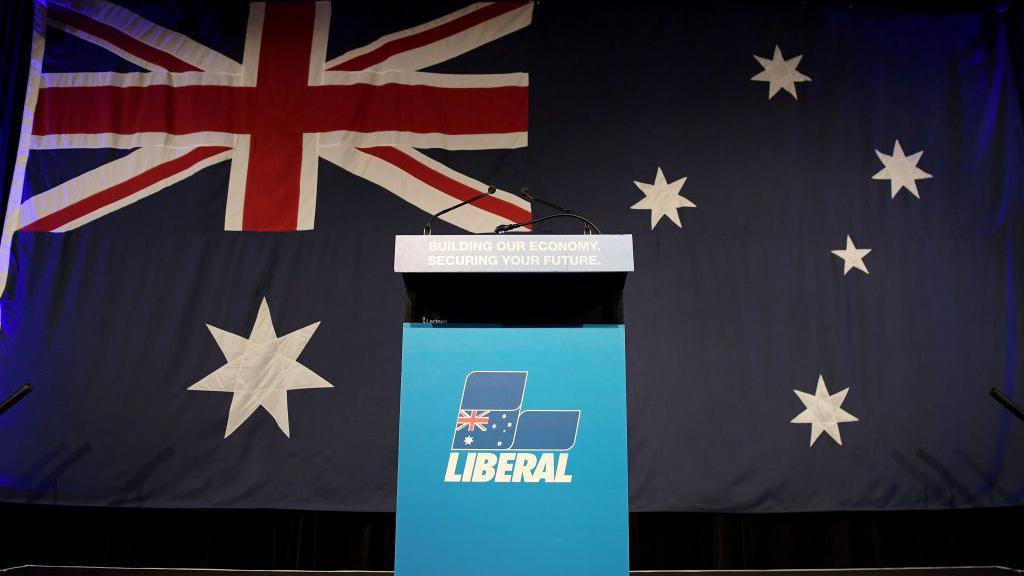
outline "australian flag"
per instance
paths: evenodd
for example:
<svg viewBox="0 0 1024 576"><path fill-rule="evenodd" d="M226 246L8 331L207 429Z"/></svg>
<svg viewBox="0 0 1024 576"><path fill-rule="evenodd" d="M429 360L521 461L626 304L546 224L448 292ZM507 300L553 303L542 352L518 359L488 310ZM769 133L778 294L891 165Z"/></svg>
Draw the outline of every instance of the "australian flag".
<svg viewBox="0 0 1024 576"><path fill-rule="evenodd" d="M402 285L390 269L394 234L419 229L430 214L496 186L497 193L441 218L455 230L478 232L530 218L530 203L506 191L524 185L529 81L527 43L534 5L528 2L352 4L345 2L238 2L225 5L142 1L38 1L17 165L0 243L2 387L32 381L33 398L0 420L0 498L17 501L95 504L391 509L394 500Z"/></svg>
<svg viewBox="0 0 1024 576"><path fill-rule="evenodd" d="M39 0L22 127L0 243L0 396L30 381L36 390L0 420L0 499L68 504L386 510L394 508L403 286L392 270L394 234L417 232L430 214L495 185L496 195L446 214L436 233L484 232L542 211L509 191L529 183L532 193L583 213L607 232L632 234L636 267L625 288L631 510L761 511L938 508L1024 504L1024 427L987 395L996 386L1020 402L1024 357L1024 96L1024 23L1018 3L941 4L759 3L406 2L393 6L345 2L157 3L138 0ZM478 396L468 394L452 411L452 449L503 449L545 445L527 432L554 426L516 385L524 404ZM583 232L563 219L543 223L529 234Z"/></svg>

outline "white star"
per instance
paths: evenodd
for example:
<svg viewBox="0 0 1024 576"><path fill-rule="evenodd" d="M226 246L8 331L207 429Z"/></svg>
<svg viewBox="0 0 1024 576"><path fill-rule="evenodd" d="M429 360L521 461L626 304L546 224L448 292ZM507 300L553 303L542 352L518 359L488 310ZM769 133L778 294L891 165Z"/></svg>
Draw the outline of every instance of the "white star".
<svg viewBox="0 0 1024 576"><path fill-rule="evenodd" d="M511 422L508 422L506 425L507 428L511 428L512 424Z"/></svg>
<svg viewBox="0 0 1024 576"><path fill-rule="evenodd" d="M498 447L502 446L503 443L500 441L498 441L497 444Z"/></svg>
<svg viewBox="0 0 1024 576"><path fill-rule="evenodd" d="M917 165L923 154L923 150L906 157L898 140L896 139L893 152L891 156L875 150L876 154L883 164L884 168L871 177L877 180L890 179L891 197L894 198L901 189L905 188L916 197L920 199L915 180L922 179L931 179L932 175L921 170Z"/></svg>
<svg viewBox="0 0 1024 576"><path fill-rule="evenodd" d="M496 429L497 428L497 424L492 424L492 429Z"/></svg>
<svg viewBox="0 0 1024 576"><path fill-rule="evenodd" d="M233 393L224 438L228 437L261 406L272 416L284 434L290 437L287 397L287 390L321 388L332 388L331 384L295 360L318 328L319 321L281 337L277 337L265 297L260 305L257 317L248 339L209 325L207 327L225 356L227 363L191 386L188 390L227 392Z"/></svg>
<svg viewBox="0 0 1024 576"><path fill-rule="evenodd" d="M795 82L811 81L811 78L801 73L796 69L802 59L802 55L798 55L788 60L784 59L780 47L776 46L772 60L755 55L753 56L760 64L765 69L751 78L751 80L769 82L769 100L781 89L784 89L797 99Z"/></svg>
<svg viewBox="0 0 1024 576"><path fill-rule="evenodd" d="M844 277L851 269L856 268L863 271L865 274L869 274L868 268L863 260L866 255L871 252L871 249L858 249L854 244L850 236L847 234L846 245L845 249L831 251L834 255L840 258L844 261Z"/></svg>
<svg viewBox="0 0 1024 576"><path fill-rule="evenodd" d="M466 436L463 441L465 445L469 446L470 445L474 442L474 438L471 436Z"/></svg>
<svg viewBox="0 0 1024 576"><path fill-rule="evenodd" d="M634 181L635 185L644 193L645 197L631 207L631 209L651 209L651 229L653 230L662 217L666 216L681 229L681 222L678 212L678 208L695 208L696 204L678 194L688 178L684 177L671 183L667 183L661 168L658 166L655 182L651 184Z"/></svg>
<svg viewBox="0 0 1024 576"><path fill-rule="evenodd" d="M812 446L823 431L828 433L838 445L842 444L838 423L857 422L858 418L840 408L850 388L847 388L833 395L829 394L822 376L820 374L814 395L797 390L793 390L805 406L805 410L794 418L790 423L807 423L811 424L810 446Z"/></svg>

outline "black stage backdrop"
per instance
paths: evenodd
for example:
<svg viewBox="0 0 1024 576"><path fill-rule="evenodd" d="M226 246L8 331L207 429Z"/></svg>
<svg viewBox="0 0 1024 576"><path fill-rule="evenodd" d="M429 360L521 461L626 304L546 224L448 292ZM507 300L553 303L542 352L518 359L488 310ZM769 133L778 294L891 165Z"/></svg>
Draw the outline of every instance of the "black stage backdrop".
<svg viewBox="0 0 1024 576"><path fill-rule="evenodd" d="M330 570L393 570L394 515L389 513L362 513L265 510L184 510L58 507L34 505L0 505L0 567L33 564L99 566ZM1021 537L1024 526L1024 509L1018 508L935 511L775 514L631 513L630 518L630 565L633 570L680 569L797 569L822 568L991 565L1024 568L1024 548Z"/></svg>
<svg viewBox="0 0 1024 576"><path fill-rule="evenodd" d="M361 513L271 510L183 510L74 507L0 504L0 568L29 564L105 566L282 569L393 569L394 515L390 513ZM966 565L998 565L1024 569L1024 507L969 510L760 514L634 513L630 515L631 569L778 569ZM6 207L24 93L33 6L31 0L0 1L0 126L0 180ZM1017 54L1023 54L1020 33L1024 28L1019 4L1010 3L1009 13L1020 23L1011 39Z"/></svg>

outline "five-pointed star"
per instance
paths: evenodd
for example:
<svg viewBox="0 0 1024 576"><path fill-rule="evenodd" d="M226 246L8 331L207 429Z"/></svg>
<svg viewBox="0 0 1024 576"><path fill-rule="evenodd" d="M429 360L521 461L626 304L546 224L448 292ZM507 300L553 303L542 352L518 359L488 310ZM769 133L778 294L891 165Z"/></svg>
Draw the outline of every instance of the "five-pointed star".
<svg viewBox="0 0 1024 576"><path fill-rule="evenodd" d="M287 397L288 390L320 388L332 388L331 384L295 360L318 328L317 322L281 337L276 335L266 298L261 301L257 317L248 339L220 329L208 324L207 327L225 356L227 363L191 386L188 390L233 392L224 438L228 437L261 406L272 416L284 434L290 437Z"/></svg>
<svg viewBox="0 0 1024 576"><path fill-rule="evenodd" d="M856 268L862 271L866 274L870 274L863 259L867 254L871 252L871 249L862 249L855 246L850 236L847 235L845 249L830 251L836 256L840 258L844 261L844 277L851 269Z"/></svg>
<svg viewBox="0 0 1024 576"><path fill-rule="evenodd" d="M794 392L805 406L805 410L794 418L790 423L811 423L811 433L809 446L812 446L823 431L828 433L837 444L842 445L842 442L838 423L857 422L858 418L842 409L841 406L848 392L849 388L844 389L830 396L823 378L820 374L814 395L794 389Z"/></svg>
<svg viewBox="0 0 1024 576"><path fill-rule="evenodd" d="M753 56L760 64L765 69L751 78L751 80L769 82L769 100L781 89L785 89L797 100L796 86L797 82L811 81L811 78L797 71L797 67L802 59L802 55L798 55L788 60L784 59L780 48L776 45L772 60L755 55Z"/></svg>
<svg viewBox="0 0 1024 576"><path fill-rule="evenodd" d="M695 204L688 199L680 195L679 193L687 178L682 178L670 183L666 181L662 169L658 166L655 181L651 184L634 181L635 185L644 193L645 197L632 206L631 209L651 209L651 229L653 230L662 217L666 216L681 229L681 222L678 212L678 208L696 208Z"/></svg>
<svg viewBox="0 0 1024 576"><path fill-rule="evenodd" d="M853 240L848 233L846 236L846 247L842 250L833 250L833 253L843 259L843 276L846 276L851 270L856 269L866 274L870 274L867 270L867 264L864 263L864 258L871 249L869 248L858 248L853 245Z"/></svg>
<svg viewBox="0 0 1024 576"><path fill-rule="evenodd" d="M913 196L920 198L916 184L917 179L931 179L932 175L921 170L917 165L923 154L923 150L906 157L898 140L896 139L892 155L887 155L877 150L875 152L885 167L871 177L876 180L890 179L891 193L893 199L902 188L906 188Z"/></svg>

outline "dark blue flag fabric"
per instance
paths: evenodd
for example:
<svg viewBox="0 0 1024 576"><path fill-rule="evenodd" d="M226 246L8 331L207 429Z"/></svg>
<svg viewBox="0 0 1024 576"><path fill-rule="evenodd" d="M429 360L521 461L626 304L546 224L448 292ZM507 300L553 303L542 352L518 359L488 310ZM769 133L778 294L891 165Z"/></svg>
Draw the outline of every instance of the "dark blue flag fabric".
<svg viewBox="0 0 1024 576"><path fill-rule="evenodd" d="M0 419L0 500L59 504L392 510L395 496L403 286L392 270L394 234L418 232L430 214L494 186L496 194L443 216L434 233L485 232L544 212L511 192L520 187L585 214L608 232L632 234L637 268L625 285L631 510L744 511L941 508L1024 504L1024 427L987 395L992 386L1019 400L1024 334L1024 134L1019 16L1013 6L914 8L873 5L498 3L196 3L52 0L38 3L21 135L0 244L0 396L32 381L34 392ZM530 419L500 397L460 408L452 432L506 415L542 441L569 425ZM579 231L564 221L528 233Z"/></svg>

